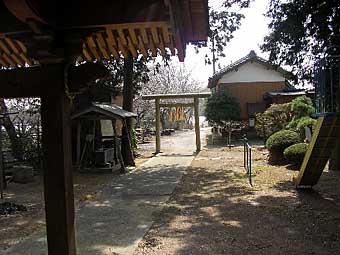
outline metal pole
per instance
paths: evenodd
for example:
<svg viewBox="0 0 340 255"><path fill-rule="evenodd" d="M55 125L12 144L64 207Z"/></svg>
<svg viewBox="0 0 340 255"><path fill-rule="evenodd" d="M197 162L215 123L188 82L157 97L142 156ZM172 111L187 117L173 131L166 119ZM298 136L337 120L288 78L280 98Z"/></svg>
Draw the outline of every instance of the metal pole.
<svg viewBox="0 0 340 255"><path fill-rule="evenodd" d="M244 153L244 167L246 170L246 139L245 134L243 138Z"/></svg>
<svg viewBox="0 0 340 255"><path fill-rule="evenodd" d="M252 158L251 151L251 147L249 147L249 182L252 187L252 175L251 177L252 173L251 158Z"/></svg>

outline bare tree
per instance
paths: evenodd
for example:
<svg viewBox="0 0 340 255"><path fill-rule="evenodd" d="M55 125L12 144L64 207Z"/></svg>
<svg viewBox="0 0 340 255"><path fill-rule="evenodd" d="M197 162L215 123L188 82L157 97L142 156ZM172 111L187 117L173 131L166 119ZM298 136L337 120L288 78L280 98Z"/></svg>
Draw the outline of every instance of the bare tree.
<svg viewBox="0 0 340 255"><path fill-rule="evenodd" d="M153 119L154 115L154 101L146 101L141 99L141 95L154 94L176 94L183 93L198 92L203 90L202 84L195 79L191 71L185 68L185 66L181 64L177 64L169 62L167 66L161 67L158 64L150 68L153 73L149 75L149 82L145 84L142 88L140 92L136 97L134 103L134 108L138 116L138 125L140 125L142 120ZM161 109L161 121L163 125L165 120L168 110L170 109ZM174 99L170 102L176 102Z"/></svg>

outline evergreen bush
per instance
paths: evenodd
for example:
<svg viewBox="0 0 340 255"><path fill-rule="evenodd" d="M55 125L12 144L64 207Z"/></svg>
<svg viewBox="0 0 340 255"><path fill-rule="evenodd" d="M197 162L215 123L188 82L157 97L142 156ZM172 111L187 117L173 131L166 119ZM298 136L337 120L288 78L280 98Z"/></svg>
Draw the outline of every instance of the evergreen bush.
<svg viewBox="0 0 340 255"><path fill-rule="evenodd" d="M284 153L284 158L288 160L291 163L300 164L303 162L304 156L307 150L308 146L306 143L299 143L292 145L285 149L283 155Z"/></svg>

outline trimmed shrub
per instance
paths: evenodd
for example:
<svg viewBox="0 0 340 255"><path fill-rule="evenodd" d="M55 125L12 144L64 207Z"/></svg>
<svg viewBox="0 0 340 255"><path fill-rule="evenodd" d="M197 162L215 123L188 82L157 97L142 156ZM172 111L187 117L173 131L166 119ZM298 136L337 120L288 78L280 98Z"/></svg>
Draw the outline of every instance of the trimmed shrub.
<svg viewBox="0 0 340 255"><path fill-rule="evenodd" d="M300 164L303 162L304 156L307 150L308 146L308 144L304 143L298 143L293 145L292 145L285 149L283 155L284 153L284 158L288 160L291 163Z"/></svg>
<svg viewBox="0 0 340 255"><path fill-rule="evenodd" d="M296 143L300 142L300 138L298 134L298 133L295 132L290 130L282 130L275 133L269 137L266 143L266 146L268 150L280 150L282 151L286 148Z"/></svg>
<svg viewBox="0 0 340 255"><path fill-rule="evenodd" d="M301 141L299 134L293 131L289 130L282 130L275 133L269 137L266 143L266 146L270 153L269 154L269 163L274 164L278 163L283 160L283 151L288 147Z"/></svg>

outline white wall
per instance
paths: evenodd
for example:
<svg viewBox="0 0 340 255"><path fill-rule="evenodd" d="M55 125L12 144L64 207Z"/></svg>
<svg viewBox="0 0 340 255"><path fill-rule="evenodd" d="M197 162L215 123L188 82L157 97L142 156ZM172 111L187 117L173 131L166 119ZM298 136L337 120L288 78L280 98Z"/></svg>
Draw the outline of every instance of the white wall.
<svg viewBox="0 0 340 255"><path fill-rule="evenodd" d="M223 76L218 82L219 83L225 83L248 82L272 82L285 81L285 79L282 74L274 70L270 69L267 68L267 67L256 62L250 63L252 62L248 62L245 64L240 66L237 71L233 70Z"/></svg>

